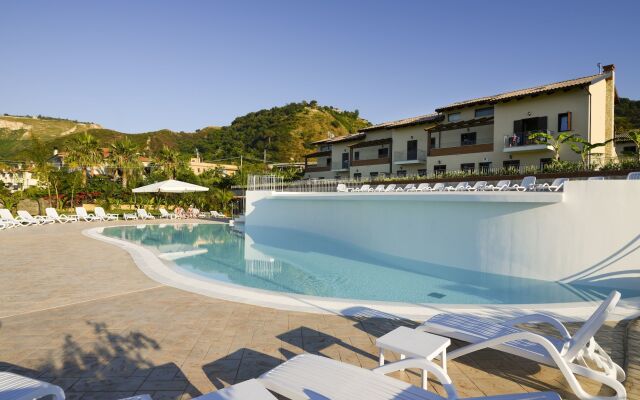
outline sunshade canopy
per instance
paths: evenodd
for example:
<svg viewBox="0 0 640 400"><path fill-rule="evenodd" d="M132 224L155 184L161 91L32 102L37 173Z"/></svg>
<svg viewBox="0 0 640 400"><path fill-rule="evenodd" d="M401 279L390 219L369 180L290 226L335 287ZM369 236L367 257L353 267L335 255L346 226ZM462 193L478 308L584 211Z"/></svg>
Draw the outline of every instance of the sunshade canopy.
<svg viewBox="0 0 640 400"><path fill-rule="evenodd" d="M132 191L135 193L178 193L199 192L208 191L209 188L189 183L176 180L165 180L167 181L158 182L148 185L133 189Z"/></svg>

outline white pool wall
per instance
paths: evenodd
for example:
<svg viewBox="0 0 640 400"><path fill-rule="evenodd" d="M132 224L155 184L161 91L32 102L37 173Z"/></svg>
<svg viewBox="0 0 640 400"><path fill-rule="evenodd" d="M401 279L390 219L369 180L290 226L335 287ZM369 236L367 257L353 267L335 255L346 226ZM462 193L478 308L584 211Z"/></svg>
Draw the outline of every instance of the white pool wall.
<svg viewBox="0 0 640 400"><path fill-rule="evenodd" d="M640 288L640 181L607 180L603 181L569 181L563 193L492 192L426 193L303 193L248 191L246 199L246 228L249 234L252 226L292 229L336 239L363 249L429 263L477 271L553 281L576 282L614 288Z"/></svg>

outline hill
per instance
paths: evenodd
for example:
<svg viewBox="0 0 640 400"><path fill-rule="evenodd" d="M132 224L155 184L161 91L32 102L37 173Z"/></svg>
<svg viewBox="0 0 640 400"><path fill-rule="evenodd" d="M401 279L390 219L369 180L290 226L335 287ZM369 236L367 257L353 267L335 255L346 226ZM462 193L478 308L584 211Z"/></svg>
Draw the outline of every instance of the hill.
<svg viewBox="0 0 640 400"><path fill-rule="evenodd" d="M176 149L185 154L193 154L196 147L206 160L234 157L241 155L261 160L266 148L269 161L285 162L292 160L302 160L302 155L313 149L312 142L324 138L329 134L342 135L355 132L362 127L368 126L369 122L359 117L358 110L352 112L339 110L333 107L321 106L314 101L308 102L304 101L250 113L244 116L236 118L229 126L217 127L208 127L187 133L164 130L135 134L128 134L104 128L98 124L46 117L16 116L0 115L0 159L22 159L22 151L28 146L30 138L35 135L52 147L65 148L65 144L72 136L87 132L96 137L100 145L106 147L115 141L127 136L141 148L152 152L160 149L165 145Z"/></svg>
<svg viewBox="0 0 640 400"><path fill-rule="evenodd" d="M633 100L626 98L620 98L618 103L615 107L615 131L621 133L626 132L632 129L640 129L640 100Z"/></svg>

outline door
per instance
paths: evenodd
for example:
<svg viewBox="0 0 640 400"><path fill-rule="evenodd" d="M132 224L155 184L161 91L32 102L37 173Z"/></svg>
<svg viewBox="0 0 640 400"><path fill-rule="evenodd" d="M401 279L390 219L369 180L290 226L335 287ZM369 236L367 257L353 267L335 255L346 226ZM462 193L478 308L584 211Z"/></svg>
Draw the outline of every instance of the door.
<svg viewBox="0 0 640 400"><path fill-rule="evenodd" d="M407 160L417 160L417 140L409 140L407 143Z"/></svg>
<svg viewBox="0 0 640 400"><path fill-rule="evenodd" d="M342 153L342 169L348 169L349 167L349 153Z"/></svg>

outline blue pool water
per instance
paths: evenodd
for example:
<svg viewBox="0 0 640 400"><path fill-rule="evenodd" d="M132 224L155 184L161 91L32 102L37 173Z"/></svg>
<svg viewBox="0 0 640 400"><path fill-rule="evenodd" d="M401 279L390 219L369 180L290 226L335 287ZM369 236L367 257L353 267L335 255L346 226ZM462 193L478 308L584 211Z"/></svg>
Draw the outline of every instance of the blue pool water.
<svg viewBox="0 0 640 400"><path fill-rule="evenodd" d="M162 259L180 269L219 281L267 290L316 296L366 300L418 303L468 304L519 304L556 303L602 299L611 289L566 284L483 273L392 257L361 250L329 239L294 231L260 228L253 228L250 235L233 232L228 226L219 224L183 225L166 224L113 227L104 228L104 235L140 244L154 252ZM640 296L640 291L623 291L623 297Z"/></svg>

